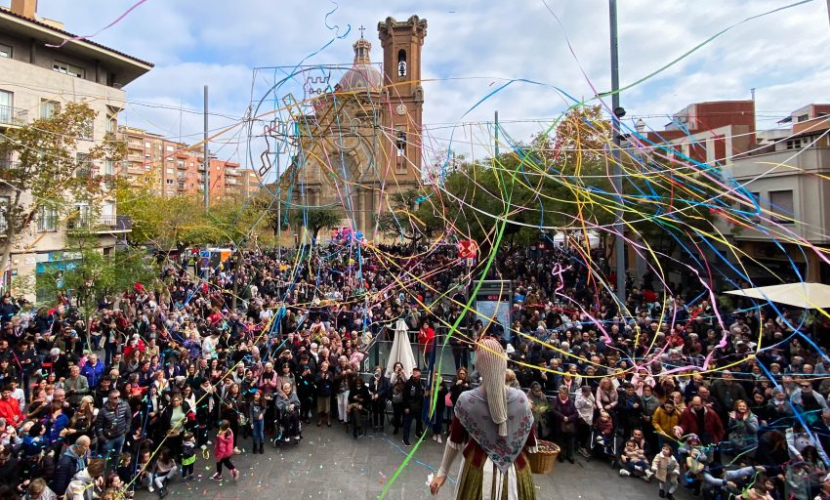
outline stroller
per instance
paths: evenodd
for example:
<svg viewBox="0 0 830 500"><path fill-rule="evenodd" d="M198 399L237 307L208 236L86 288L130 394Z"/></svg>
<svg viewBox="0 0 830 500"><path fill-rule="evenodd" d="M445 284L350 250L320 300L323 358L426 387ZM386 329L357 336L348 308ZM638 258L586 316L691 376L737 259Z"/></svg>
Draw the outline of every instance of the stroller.
<svg viewBox="0 0 830 500"><path fill-rule="evenodd" d="M611 425L610 433L601 431L603 426L600 422L600 417L596 418L591 430L589 447L590 453L589 461L593 458L609 458L612 469L619 467L618 440L617 434L618 428L615 416L612 412L610 415Z"/></svg>

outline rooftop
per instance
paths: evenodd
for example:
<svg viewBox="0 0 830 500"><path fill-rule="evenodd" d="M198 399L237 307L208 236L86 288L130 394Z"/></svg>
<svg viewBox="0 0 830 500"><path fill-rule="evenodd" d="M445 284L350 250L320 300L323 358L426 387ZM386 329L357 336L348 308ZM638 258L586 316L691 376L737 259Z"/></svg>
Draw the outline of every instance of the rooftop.
<svg viewBox="0 0 830 500"><path fill-rule="evenodd" d="M34 17L29 17L15 12L5 7L0 7L0 32L36 40L45 44L58 45L67 42L59 50L84 59L94 59L118 71L120 77L117 83L123 86L127 84L151 70L155 66L151 63L87 39L75 40L77 36L58 27L59 23Z"/></svg>

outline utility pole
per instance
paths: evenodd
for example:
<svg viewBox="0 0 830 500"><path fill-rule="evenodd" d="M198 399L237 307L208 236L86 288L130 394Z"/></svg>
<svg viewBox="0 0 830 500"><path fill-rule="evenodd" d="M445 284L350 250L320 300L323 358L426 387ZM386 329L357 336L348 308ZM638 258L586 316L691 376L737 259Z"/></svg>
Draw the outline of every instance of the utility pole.
<svg viewBox="0 0 830 500"><path fill-rule="evenodd" d="M207 213L209 209L210 171L210 165L208 143L208 132L209 128L208 113L208 86L204 85L204 129L203 152L204 184L204 208Z"/></svg>
<svg viewBox="0 0 830 500"><path fill-rule="evenodd" d="M499 151L499 115L496 109L494 116L494 122L495 144L495 154L494 158L498 161Z"/></svg>
<svg viewBox="0 0 830 500"><path fill-rule="evenodd" d="M620 312L619 316L622 318L626 295L625 255L623 213L623 206L624 202L622 177L623 171L620 162L621 133L620 120L625 114L624 109L620 107L619 84L618 40L617 23L617 11L616 0L609 0L610 41L611 61L612 106L613 115L612 119L613 149L613 154L615 161L613 184L618 195L618 201L619 205L615 211L615 218L614 229L616 234L615 246L616 291L619 302Z"/></svg>

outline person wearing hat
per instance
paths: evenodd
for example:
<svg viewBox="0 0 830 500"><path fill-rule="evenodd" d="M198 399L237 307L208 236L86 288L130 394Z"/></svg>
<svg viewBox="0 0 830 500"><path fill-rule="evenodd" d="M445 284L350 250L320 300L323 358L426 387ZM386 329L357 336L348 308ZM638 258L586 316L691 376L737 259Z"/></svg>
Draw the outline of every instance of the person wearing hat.
<svg viewBox="0 0 830 500"><path fill-rule="evenodd" d="M402 442L407 446L411 446L409 440L411 427L413 419L416 421L416 435L419 439L423 433L423 420L421 417L425 392L421 378L421 371L417 366L412 369L412 374L409 380L405 384L402 398L404 413Z"/></svg>
<svg viewBox="0 0 830 500"><path fill-rule="evenodd" d="M535 453L537 449L531 406L526 396L522 391L506 387L504 382L507 363L505 351L496 339L484 338L477 343L476 362L478 370L482 376L482 385L476 389L464 392L458 399L442 462L430 485L431 493L436 496L446 480L448 472L459 452L463 451L464 458L456 487L456 500L477 500L483 498L515 498L525 500L536 499L535 487L525 452Z"/></svg>

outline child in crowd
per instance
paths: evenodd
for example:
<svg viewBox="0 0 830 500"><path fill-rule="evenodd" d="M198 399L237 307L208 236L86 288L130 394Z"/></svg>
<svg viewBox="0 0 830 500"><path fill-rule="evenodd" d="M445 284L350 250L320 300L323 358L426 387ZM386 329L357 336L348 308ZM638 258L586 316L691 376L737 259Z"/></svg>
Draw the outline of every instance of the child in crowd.
<svg viewBox="0 0 830 500"><path fill-rule="evenodd" d="M636 440L628 440L621 456L622 467L619 472L620 476L626 477L632 474L643 476L645 481L650 481L653 473L649 467L645 453L637 444Z"/></svg>
<svg viewBox="0 0 830 500"><path fill-rule="evenodd" d="M651 469L659 482L659 494L660 498L674 499L673 493L675 492L678 486L679 468L679 464L673 454L673 450L669 444L664 444L660 453L657 454L653 460Z"/></svg>
<svg viewBox="0 0 830 500"><path fill-rule="evenodd" d="M152 472L151 451L147 449L142 449L139 455L138 463L136 465L134 484L137 486L149 486L150 482L149 480Z"/></svg>
<svg viewBox="0 0 830 500"><path fill-rule="evenodd" d="M223 465L228 468L234 480L239 479L239 472L232 463L230 459L233 454L233 433L230 428L230 424L228 420L222 420L216 439L214 447L214 454L216 458L216 472L211 478L215 480L222 480L222 469Z"/></svg>
<svg viewBox="0 0 830 500"><path fill-rule="evenodd" d="M168 495L168 490L166 485L173 473L176 471L177 467L171 451L167 448L163 448L159 453L156 461L150 484L147 489L151 492L154 492L154 487L158 489L158 494L161 499Z"/></svg>
<svg viewBox="0 0 830 500"><path fill-rule="evenodd" d="M183 435L182 450L182 459L181 463L182 467L181 473L182 479L187 480L192 479L194 474L194 466L196 459L196 449L197 445L195 436L192 432L188 432Z"/></svg>
<svg viewBox="0 0 830 500"><path fill-rule="evenodd" d="M121 483L130 485L124 495L129 498L133 498L136 485L132 480L136 471L134 471L132 463L132 458L131 454L126 452L121 454L119 465L117 467L116 471Z"/></svg>
<svg viewBox="0 0 830 500"><path fill-rule="evenodd" d="M594 424L595 429L599 432L595 439L596 443L601 445L605 448L611 447L614 431L614 426L613 419L607 411L602 410L599 417Z"/></svg>

